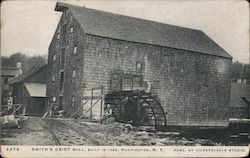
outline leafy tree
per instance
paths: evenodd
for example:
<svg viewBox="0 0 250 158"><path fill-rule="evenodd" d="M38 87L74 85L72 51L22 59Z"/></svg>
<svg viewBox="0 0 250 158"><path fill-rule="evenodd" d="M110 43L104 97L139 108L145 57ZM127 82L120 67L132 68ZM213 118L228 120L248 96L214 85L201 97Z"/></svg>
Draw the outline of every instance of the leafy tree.
<svg viewBox="0 0 250 158"><path fill-rule="evenodd" d="M250 80L250 64L243 64L237 61L233 63L232 66L232 78L236 80L235 81L238 79L243 79Z"/></svg>
<svg viewBox="0 0 250 158"><path fill-rule="evenodd" d="M234 79L240 78L241 74L241 70L240 72L242 65L242 64L237 61L233 63L232 66L232 78L236 78Z"/></svg>
<svg viewBox="0 0 250 158"><path fill-rule="evenodd" d="M22 64L22 70L25 72L29 70L33 67L40 66L46 64L46 60L47 58L48 57L39 55L31 56L27 56L24 54L20 52L13 54L12 55L8 57L4 56L2 58L1 63L3 67L16 67L16 63L19 62L23 63Z"/></svg>

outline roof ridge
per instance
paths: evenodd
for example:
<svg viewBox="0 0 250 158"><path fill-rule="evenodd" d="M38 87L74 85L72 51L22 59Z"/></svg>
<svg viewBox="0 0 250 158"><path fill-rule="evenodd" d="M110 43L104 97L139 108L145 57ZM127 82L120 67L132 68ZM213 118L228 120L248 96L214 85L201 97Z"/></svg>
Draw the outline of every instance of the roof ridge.
<svg viewBox="0 0 250 158"><path fill-rule="evenodd" d="M152 22L164 25L166 25L174 27L179 27L185 29L193 30L195 31L199 31L203 32L201 30L187 27L176 25L166 23L157 21L154 21L149 19L145 19L138 17L134 17L127 15L120 14L118 13L110 12L102 10L98 10L93 8L84 7L86 6L82 7L77 5L74 5L66 3L60 2L56 2L59 3L66 5L69 5L69 7L75 7L80 9L84 9L91 10L98 12L102 12L108 14L119 16L128 17L126 18L131 18L144 21Z"/></svg>
<svg viewBox="0 0 250 158"><path fill-rule="evenodd" d="M66 9L70 10L75 18L79 23L84 30L86 34L126 41L131 42L142 43L150 45L155 45L164 47L169 48L173 48L205 54L223 57L232 59L232 56L228 53L220 46L214 41L210 38L201 30L191 28L168 24L164 23L141 18L124 15L90 8L82 7L65 3L57 2L55 10L58 11L62 11Z"/></svg>

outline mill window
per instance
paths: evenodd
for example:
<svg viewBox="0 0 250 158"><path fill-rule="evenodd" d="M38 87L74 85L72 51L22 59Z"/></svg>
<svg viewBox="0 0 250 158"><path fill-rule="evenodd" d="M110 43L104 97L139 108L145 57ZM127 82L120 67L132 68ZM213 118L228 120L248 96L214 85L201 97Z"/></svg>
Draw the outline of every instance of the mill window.
<svg viewBox="0 0 250 158"><path fill-rule="evenodd" d="M76 76L76 70L73 70L72 73L72 77L75 78Z"/></svg>
<svg viewBox="0 0 250 158"><path fill-rule="evenodd" d="M75 105L75 95L72 95L71 102L71 106L74 107Z"/></svg>
<svg viewBox="0 0 250 158"><path fill-rule="evenodd" d="M60 91L63 91L64 77L64 71L60 72Z"/></svg>
<svg viewBox="0 0 250 158"><path fill-rule="evenodd" d="M56 97L53 97L53 102L57 101L56 100Z"/></svg>
<svg viewBox="0 0 250 158"><path fill-rule="evenodd" d="M74 29L73 25L72 27L71 25L70 32L73 33Z"/></svg>
<svg viewBox="0 0 250 158"><path fill-rule="evenodd" d="M77 47L76 45L73 49L73 54L76 54L77 52Z"/></svg>
<svg viewBox="0 0 250 158"><path fill-rule="evenodd" d="M53 61L56 61L56 55L57 54L53 55Z"/></svg>
<svg viewBox="0 0 250 158"><path fill-rule="evenodd" d="M59 99L58 103L59 101L59 110L62 110L63 108L63 96L60 96Z"/></svg>
<svg viewBox="0 0 250 158"><path fill-rule="evenodd" d="M59 33L58 31L56 36L58 40L60 37L60 32Z"/></svg>
<svg viewBox="0 0 250 158"><path fill-rule="evenodd" d="M144 70L144 64L145 66L144 62L137 61L136 64L136 72L138 73L142 73Z"/></svg>

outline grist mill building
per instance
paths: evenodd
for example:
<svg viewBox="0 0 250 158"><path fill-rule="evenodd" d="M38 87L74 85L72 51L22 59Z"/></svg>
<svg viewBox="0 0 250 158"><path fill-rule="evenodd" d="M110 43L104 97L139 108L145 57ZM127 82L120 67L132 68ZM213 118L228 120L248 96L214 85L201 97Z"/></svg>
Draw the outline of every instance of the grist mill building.
<svg viewBox="0 0 250 158"><path fill-rule="evenodd" d="M108 104L115 105L113 111L117 120L123 121L131 120L140 118L134 115L143 113L138 122L142 123L144 118L153 113L156 121L160 116L167 126L224 127L228 127L230 91L230 81L232 57L222 48L211 39L203 31L131 17L116 14L57 2L55 10L63 13L50 45L48 59L47 105L56 104L70 116L82 105L83 100L83 96L90 87L103 87L104 101L104 105ZM133 100L139 99L143 103L136 108L132 107L126 107L133 105ZM151 114L143 105L147 103L151 109ZM153 99L157 105L150 105Z"/></svg>

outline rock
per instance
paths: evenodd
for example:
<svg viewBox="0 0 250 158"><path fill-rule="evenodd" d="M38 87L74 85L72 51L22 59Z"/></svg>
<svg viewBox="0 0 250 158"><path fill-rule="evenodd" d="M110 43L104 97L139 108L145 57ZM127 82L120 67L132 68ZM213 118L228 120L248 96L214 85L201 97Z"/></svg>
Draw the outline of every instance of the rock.
<svg viewBox="0 0 250 158"><path fill-rule="evenodd" d="M132 130L133 130L133 126L129 124L125 124L124 127L128 132Z"/></svg>
<svg viewBox="0 0 250 158"><path fill-rule="evenodd" d="M174 144L177 142L175 140L171 140L168 138L164 138L162 139L158 139L160 143L167 145Z"/></svg>
<svg viewBox="0 0 250 158"><path fill-rule="evenodd" d="M181 140L180 139L179 144L184 145L192 145L193 143L193 141L185 140Z"/></svg>
<svg viewBox="0 0 250 158"><path fill-rule="evenodd" d="M178 132L157 132L156 134L162 138L167 137L173 136L176 137L180 135L180 133Z"/></svg>
<svg viewBox="0 0 250 158"><path fill-rule="evenodd" d="M141 136L149 134L145 131L140 131L142 132L136 132L135 135L137 136Z"/></svg>
<svg viewBox="0 0 250 158"><path fill-rule="evenodd" d="M13 115L5 115L7 116L0 117L0 124L2 128L8 127L6 128L15 127L20 128L20 126L18 124L18 120L14 118L16 117Z"/></svg>
<svg viewBox="0 0 250 158"><path fill-rule="evenodd" d="M156 145L156 141L153 141L149 144L152 145Z"/></svg>
<svg viewBox="0 0 250 158"><path fill-rule="evenodd" d="M156 142L156 146L163 146L166 145L160 142Z"/></svg>
<svg viewBox="0 0 250 158"><path fill-rule="evenodd" d="M196 139L195 142L197 142L197 143L202 145L203 146L212 146L217 145L215 143L210 140L200 139Z"/></svg>
<svg viewBox="0 0 250 158"><path fill-rule="evenodd" d="M141 137L140 135L140 139L144 142L147 141L151 139L148 135L143 135Z"/></svg>

